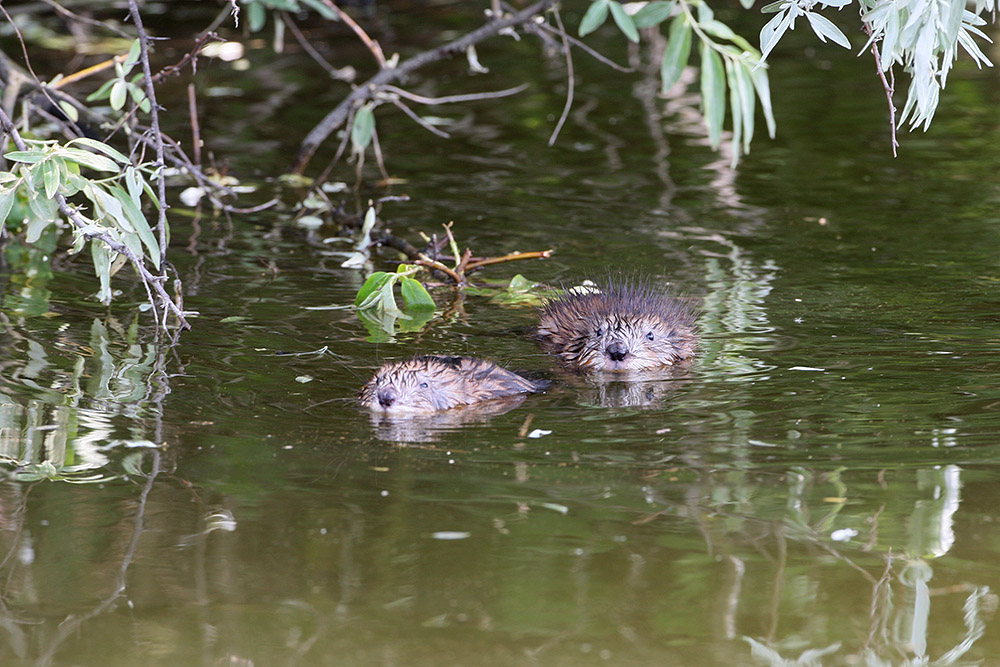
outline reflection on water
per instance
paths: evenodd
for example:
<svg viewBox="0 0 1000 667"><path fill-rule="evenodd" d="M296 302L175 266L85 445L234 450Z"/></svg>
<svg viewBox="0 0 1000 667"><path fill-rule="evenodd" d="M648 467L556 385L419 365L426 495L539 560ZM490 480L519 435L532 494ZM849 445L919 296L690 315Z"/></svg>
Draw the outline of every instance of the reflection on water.
<svg viewBox="0 0 1000 667"><path fill-rule="evenodd" d="M377 437L382 440L404 443L420 442L427 443L439 440L448 433L464 427L483 423L496 416L505 414L520 406L528 397L524 395L517 395L509 397L500 398L429 414L411 415L395 415L372 411L370 417L372 426Z"/></svg>
<svg viewBox="0 0 1000 667"><path fill-rule="evenodd" d="M0 623L9 632L4 659L54 665L63 653L94 665L119 617L142 630L117 644L119 664L131 664L145 656L170 664L220 660L228 656L269 664L295 658L312 663L336 652L342 664L372 664L388 653L421 663L449 654L449 661L561 663L595 656L603 661L641 661L654 656L671 664L842 664L964 664L964 657L983 654L986 627L996 609L995 572L972 573L948 561L949 552L939 549L953 539L960 468L924 469L894 474L889 494L871 474L791 472L783 476L704 471L692 479L690 469L660 464L621 480L620 468L576 462L573 474L532 445L523 444L508 453L394 449L365 464L350 463L310 484L280 492L259 508L176 485L164 472L154 450L132 488L98 490L99 506L80 493L97 487L1 485L4 600ZM163 608L198 609L195 626L162 615ZM367 470L369 482L344 493L337 489ZM72 533L80 537L71 553L59 546ZM940 553L920 554L912 545L933 545Z"/></svg>
<svg viewBox="0 0 1000 667"><path fill-rule="evenodd" d="M15 480L32 481L44 479L78 482L101 482L133 472L142 456L134 450L157 447L150 438L156 438L145 418L156 414L155 402L163 397L162 356L155 344L126 344L99 320L93 320L86 345L72 343L67 337L56 344L74 360L66 366L52 359L42 344L17 333L18 344L8 351L0 396L0 459ZM135 338L136 332L127 333L118 328L126 340ZM22 359L11 353L18 348L26 353Z"/></svg>

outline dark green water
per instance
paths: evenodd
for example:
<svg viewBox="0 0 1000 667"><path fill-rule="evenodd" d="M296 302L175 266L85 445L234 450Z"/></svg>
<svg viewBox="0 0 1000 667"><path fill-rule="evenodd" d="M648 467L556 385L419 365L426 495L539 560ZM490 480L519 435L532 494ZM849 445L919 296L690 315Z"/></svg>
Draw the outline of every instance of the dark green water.
<svg viewBox="0 0 1000 667"><path fill-rule="evenodd" d="M866 61L820 49L826 63L791 41L771 61L779 138L760 138L737 171L707 149L686 100L655 100L641 75L619 76L580 56L576 109L554 149L544 144L563 103L560 62L538 64L534 49L479 51L497 75L484 84L460 75L458 61L434 69L455 88L533 83L531 91L508 102L438 110L460 122L450 142L433 137L386 108L376 113L392 174L409 180L392 191L412 198L382 211L401 236L435 232L452 219L460 240L483 254L556 248L551 261L493 268L481 277L501 283L517 272L553 283L623 270L671 282L701 304L702 353L688 376L627 387L568 377L527 338L534 311L434 291L443 316L422 332L376 343L351 311L306 308L351 303L364 274L341 268L333 247L292 224L289 210L219 219L175 209L172 255L198 317L175 349L158 349L125 307L106 314L84 298L97 288L83 260L63 262L53 277L3 278L0 444L4 456L34 463L0 485L0 660L5 664L128 665L397 665L564 664L768 665L812 654L819 665L998 663L1000 420L1000 219L995 171L1000 141L996 73L963 68L952 77L930 133L902 135L901 158L890 158L882 95ZM341 84L322 84L306 60L276 59L263 48L251 54L258 76L205 65L198 85L248 85L253 99L205 100L203 130L210 144L246 180L277 175L307 128L342 94ZM553 379L553 389L491 419L375 423L352 403L358 388L381 362L419 352L470 353Z"/></svg>

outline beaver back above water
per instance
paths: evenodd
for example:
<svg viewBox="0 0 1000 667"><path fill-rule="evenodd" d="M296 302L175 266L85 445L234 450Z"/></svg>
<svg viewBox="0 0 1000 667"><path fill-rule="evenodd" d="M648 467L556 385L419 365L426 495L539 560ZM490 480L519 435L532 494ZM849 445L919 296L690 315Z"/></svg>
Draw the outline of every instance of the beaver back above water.
<svg viewBox="0 0 1000 667"><path fill-rule="evenodd" d="M619 280L610 282L594 291L570 293L547 303L541 310L537 336L547 349L568 364L579 369L601 371L627 371L651 369L676 363L694 355L697 340L693 312L682 303L647 283Z"/></svg>
<svg viewBox="0 0 1000 667"><path fill-rule="evenodd" d="M429 413L497 398L538 391L544 388L542 384L534 382L482 359L457 356L418 356L405 361L385 363L362 389L359 398L362 405L374 411L390 414L412 414Z"/></svg>

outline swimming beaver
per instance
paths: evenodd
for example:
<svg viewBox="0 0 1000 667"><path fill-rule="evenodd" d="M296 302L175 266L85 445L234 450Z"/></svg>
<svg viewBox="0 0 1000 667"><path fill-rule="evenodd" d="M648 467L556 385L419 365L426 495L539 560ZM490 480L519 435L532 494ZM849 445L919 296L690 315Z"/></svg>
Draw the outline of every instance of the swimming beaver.
<svg viewBox="0 0 1000 667"><path fill-rule="evenodd" d="M411 414L428 413L476 403L491 399L538 391L544 388L543 384L530 381L491 362L476 358L456 356L418 356L409 360L384 364L361 390L359 398L362 405L374 411L389 414Z"/></svg>
<svg viewBox="0 0 1000 667"><path fill-rule="evenodd" d="M548 350L570 365L583 370L608 371L629 371L650 369L674 364L695 354L696 337L693 313L683 304L647 283L624 280L609 280L607 284L592 291L578 291L550 301L541 310L537 336Z"/></svg>

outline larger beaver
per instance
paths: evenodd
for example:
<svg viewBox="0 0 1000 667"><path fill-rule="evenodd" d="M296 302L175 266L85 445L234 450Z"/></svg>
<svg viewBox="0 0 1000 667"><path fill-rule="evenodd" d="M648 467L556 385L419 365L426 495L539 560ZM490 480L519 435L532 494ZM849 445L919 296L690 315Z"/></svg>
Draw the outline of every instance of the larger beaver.
<svg viewBox="0 0 1000 667"><path fill-rule="evenodd" d="M618 279L592 289L571 291L562 297L549 301L541 310L537 336L545 348L572 367L589 371L637 371L672 365L694 355L697 340L694 315L687 306L649 283Z"/></svg>
<svg viewBox="0 0 1000 667"><path fill-rule="evenodd" d="M376 412L395 415L425 414L498 398L539 391L544 388L544 383L534 382L483 359L459 356L438 356L428 355L415 357L405 361L387 363L377 371L374 377L362 388L359 398L362 405Z"/></svg>

